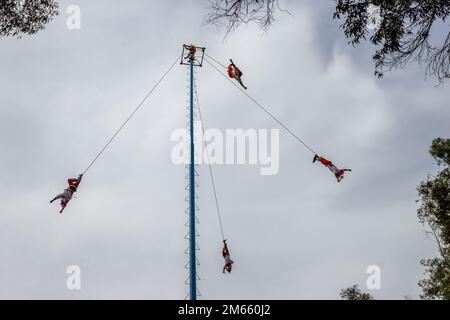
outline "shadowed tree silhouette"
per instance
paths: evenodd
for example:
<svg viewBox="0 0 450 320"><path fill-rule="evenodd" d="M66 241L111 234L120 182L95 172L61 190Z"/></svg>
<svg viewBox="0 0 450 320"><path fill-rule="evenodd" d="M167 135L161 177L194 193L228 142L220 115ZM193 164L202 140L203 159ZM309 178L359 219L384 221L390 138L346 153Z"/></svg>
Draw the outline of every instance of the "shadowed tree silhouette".
<svg viewBox="0 0 450 320"><path fill-rule="evenodd" d="M353 285L353 286L346 289L341 290L340 297L345 300L374 300L373 296L368 293L363 292L360 290L358 285Z"/></svg>
<svg viewBox="0 0 450 320"><path fill-rule="evenodd" d="M422 298L427 299L441 299L450 300L450 160L450 139L438 138L434 140L430 149L430 153L441 169L436 176L429 177L426 181L422 182L418 189L421 206L418 210L418 216L420 221L431 230L426 232L431 235L436 242L438 248L440 253L440 257L429 259L424 259L420 262L426 267L426 271L428 278L420 281L419 284L423 291Z"/></svg>
<svg viewBox="0 0 450 320"><path fill-rule="evenodd" d="M19 38L24 34L30 35L44 29L47 24L58 14L58 4L53 0L2 0L0 3L0 37L15 36Z"/></svg>
<svg viewBox="0 0 450 320"><path fill-rule="evenodd" d="M354 46L367 39L374 45L378 47L373 56L375 64L375 76L382 77L385 71L398 67L403 68L410 62L415 61L424 66L426 75L436 77L440 84L450 77L450 34L448 25L445 23L450 14L450 0L336 0L336 6L335 19L344 19L343 28L345 36L350 39L350 43ZM433 30L446 30L446 35L441 39L431 40Z"/></svg>

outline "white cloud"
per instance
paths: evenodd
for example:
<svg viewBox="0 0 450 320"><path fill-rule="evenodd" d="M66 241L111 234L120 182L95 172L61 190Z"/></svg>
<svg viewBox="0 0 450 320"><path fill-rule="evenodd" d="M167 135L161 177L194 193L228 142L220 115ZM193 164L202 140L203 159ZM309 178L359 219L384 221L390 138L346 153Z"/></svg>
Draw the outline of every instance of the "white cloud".
<svg viewBox="0 0 450 320"><path fill-rule="evenodd" d="M358 282L364 285L367 265L381 263L387 273L378 298L401 298L406 294L417 296L417 281L423 272L418 259L435 254L434 246L424 240L415 216L415 186L431 166L426 149L433 137L448 133L448 98L443 89L425 88L413 81L414 71L405 78L394 74L381 81L373 78L371 66L361 65L341 33L329 34L330 27L317 26L317 19L332 20L304 4L293 5L294 17L282 16L266 36L253 26L244 28L223 41L223 32L199 25L206 6L188 1L175 8L166 2L146 4L131 13L128 4L113 6L104 2L79 1L83 16L83 26L79 33L68 33L62 16L36 37L5 41L6 47L0 54L3 73L0 84L9 90L0 97L0 145L3 155L0 161L0 202L0 241L9 245L0 248L2 298L184 298L185 228L185 169L170 162L170 133L185 123L186 72L178 66L85 177L77 196L61 217L47 201L65 185L65 178L82 170L181 50L181 43L194 41L206 46L209 54L225 63L230 56L242 67L250 94L273 112L310 145L339 164L355 169L339 185L327 169L312 163L312 154L282 131L280 173L272 177L260 177L257 167L221 166L214 167L226 234L236 263L234 272L225 278L221 273L220 237L206 168L200 168L200 276L200 288L206 298L337 298L342 287ZM207 128L277 128L276 124L206 65L198 73L199 94ZM77 264L83 269L83 289L75 294L65 288L67 265ZM323 50L332 40L332 54ZM370 59L372 53L359 50Z"/></svg>

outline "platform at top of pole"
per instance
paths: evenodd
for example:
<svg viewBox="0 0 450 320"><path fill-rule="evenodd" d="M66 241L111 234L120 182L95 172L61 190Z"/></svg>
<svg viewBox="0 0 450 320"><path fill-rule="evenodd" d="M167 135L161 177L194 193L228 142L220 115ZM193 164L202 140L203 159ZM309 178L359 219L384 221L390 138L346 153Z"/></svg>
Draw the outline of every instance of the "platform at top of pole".
<svg viewBox="0 0 450 320"><path fill-rule="evenodd" d="M192 44L190 45L183 44L183 48L180 65L190 65L191 60L193 61L193 65L197 67L202 67L206 48L204 47L199 47Z"/></svg>

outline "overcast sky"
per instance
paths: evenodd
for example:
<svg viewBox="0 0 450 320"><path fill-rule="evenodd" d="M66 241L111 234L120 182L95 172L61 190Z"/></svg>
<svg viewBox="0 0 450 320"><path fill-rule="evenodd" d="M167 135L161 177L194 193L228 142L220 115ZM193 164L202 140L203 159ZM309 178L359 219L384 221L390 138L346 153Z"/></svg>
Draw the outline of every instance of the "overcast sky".
<svg viewBox="0 0 450 320"><path fill-rule="evenodd" d="M49 205L49 200L66 187L66 178L78 175L180 53L183 42L207 47L207 53L225 64L230 57L241 67L249 92L317 151L340 165L354 169L339 185L327 169L312 161L312 154L284 131L280 131L280 171L275 176L261 176L257 165L213 166L225 231L235 263L232 275L222 275L221 239L207 167L199 167L199 259L200 291L205 299L337 299L341 289L358 283L366 291L367 267L374 264L381 267L381 289L369 291L378 299L402 299L406 294L417 299L420 292L417 283L425 271L418 261L437 256L436 243L426 238L416 216L417 184L437 169L427 150L434 137L449 137L450 121L448 85L441 88L416 65L386 74L382 81L373 77L372 47L365 44L353 49L332 17L333 1L281 1L293 16L278 13L277 22L266 35L255 26L244 26L224 40L224 30L200 24L208 6L208 1L61 1L61 14L41 33L21 39L0 39L0 153L0 298L51 299L183 299L188 292L185 284L186 214L186 168L171 163L171 132L185 125L187 90L187 69L178 65L87 174L74 199L62 216L56 203ZM197 84L206 128L274 129L279 127L208 65L197 71ZM66 267L77 264L81 269L81 291L71 291L66 288ZM81 30L68 30L66 8L73 3L81 8Z"/></svg>

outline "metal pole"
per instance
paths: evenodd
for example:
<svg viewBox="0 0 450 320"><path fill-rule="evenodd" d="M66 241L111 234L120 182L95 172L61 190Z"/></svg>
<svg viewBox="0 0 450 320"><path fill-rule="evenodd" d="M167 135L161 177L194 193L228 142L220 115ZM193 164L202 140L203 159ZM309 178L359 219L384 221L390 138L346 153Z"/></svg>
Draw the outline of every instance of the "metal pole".
<svg viewBox="0 0 450 320"><path fill-rule="evenodd" d="M195 152L194 143L194 117L193 113L194 87L193 89L194 81L194 62L192 58L190 61L190 155L189 178L189 190L190 194L189 209L189 239L190 275L190 300L196 300L197 296L196 281L196 246L195 242L196 238L195 225L195 170L194 150Z"/></svg>

